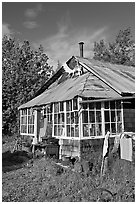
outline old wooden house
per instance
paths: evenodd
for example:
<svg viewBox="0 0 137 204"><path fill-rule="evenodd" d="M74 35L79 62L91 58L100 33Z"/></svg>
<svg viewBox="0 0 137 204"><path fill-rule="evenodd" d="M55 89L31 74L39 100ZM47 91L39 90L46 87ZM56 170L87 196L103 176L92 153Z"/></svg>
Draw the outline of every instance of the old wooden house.
<svg viewBox="0 0 137 204"><path fill-rule="evenodd" d="M41 142L44 137L54 137L59 140L60 150L60 158L64 155L73 157L77 156L80 158L85 149L89 152L93 142L94 143L98 144L99 140L103 138L108 130L109 131L112 139L118 134L122 132L135 132L135 71L134 67L106 63L92 59L84 58L83 55L83 44L80 44L80 57L72 56L66 63L72 72L69 73L65 71L63 66L52 76L36 94L35 98L19 107L20 115L20 133L22 136L33 137L37 138L37 143Z"/></svg>

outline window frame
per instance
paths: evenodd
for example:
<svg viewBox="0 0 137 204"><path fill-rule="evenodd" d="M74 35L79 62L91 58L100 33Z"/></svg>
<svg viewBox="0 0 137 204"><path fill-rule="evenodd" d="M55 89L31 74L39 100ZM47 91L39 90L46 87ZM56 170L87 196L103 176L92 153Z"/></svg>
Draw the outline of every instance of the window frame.
<svg viewBox="0 0 137 204"><path fill-rule="evenodd" d="M83 104L86 104L86 103L83 103L82 106L82 113L84 110L88 111L88 123L83 123L83 117L82 119L82 132L81 139L97 139L104 138L105 134L106 134L105 127L105 111L108 110L109 110L109 114L114 110L115 112L116 120L115 122L109 121L108 124L109 124L111 128L113 123L114 125L115 123L116 128L116 132L112 134L111 130L110 133L110 137L114 137L118 134L119 134L117 126L119 122L120 125L121 123L121 131L125 130L124 129L123 122L123 109L122 100L114 100L114 101L116 105L117 101L120 101L120 106L122 107L118 108L117 108L115 104L115 109L111 109L110 106L111 101L108 100L107 103L108 101L109 107L109 109L106 109L105 107L105 103L106 101L100 101L101 104L101 122L97 124L101 124L102 126L101 131L102 129L102 133L103 134L99 135L90 136L90 132L89 128L90 124L91 124L95 124L96 125L96 113L99 110L95 108L97 106L95 105L93 110L94 110L95 120L93 123L90 123L90 122L89 118L90 120L89 112L92 110L88 108L90 103L96 103L94 104L98 103L99 101L97 102L91 101L93 102L87 102L87 107L87 109L83 109ZM89 125L88 126L88 136L84 136L83 129L83 124ZM118 123L117 117L117 113L120 112L121 114L121 119ZM95 131L96 129L96 128L95 126ZM80 116L82 117L84 116ZM110 117L111 119L111 116Z"/></svg>
<svg viewBox="0 0 137 204"><path fill-rule="evenodd" d="M21 109L20 112L20 135L24 135L35 136L35 117L36 119L34 111L32 108L25 108L25 109ZM33 133L29 133L29 127L32 126L33 126ZM22 126L26 126L26 132L22 132ZM26 118L26 124L22 123L22 120L25 116ZM29 117L33 117L32 121L34 122L30 123L29 122ZM25 111L26 109L26 112L27 113L23 114L23 111Z"/></svg>
<svg viewBox="0 0 137 204"><path fill-rule="evenodd" d="M78 98L73 98L73 99L66 101L66 122L65 127L66 131L66 135L65 135L67 139L72 138L78 139L80 138L79 121L79 109L78 102L79 104ZM70 126L70 136L67 135L67 126ZM70 111L68 108L67 110L67 103L70 103L71 101L71 107ZM68 124L67 119L67 114L71 115L70 116L70 121ZM74 108L75 106L74 107L75 102L77 104L76 107L77 108ZM74 132L73 136L72 134L72 129ZM73 119L71 117L73 114ZM73 120L73 122L71 121ZM76 121L77 119L77 123ZM77 131L76 129L77 127Z"/></svg>
<svg viewBox="0 0 137 204"><path fill-rule="evenodd" d="M53 116L54 114L53 121L53 129L52 136L57 138L68 139L73 139L75 140L80 139L80 135L79 120L79 103L78 96L77 98L69 99L71 100L57 102L53 104ZM55 129L54 131L56 125L61 125L57 120L57 124L55 124L55 114L59 114L60 113L64 113L64 123L63 121L65 132L63 136L61 135L59 136L58 131L56 136L55 131ZM76 114L77 114L77 124L76 121L75 117L73 117L74 119L74 123L68 123L67 120L67 114L70 114L70 119L71 117L71 115ZM59 109L57 113L55 110L55 104L58 103L59 103ZM71 130L73 124L74 126L74 136L71 135ZM70 126L70 136L67 135L67 127ZM64 107L62 111L60 108L60 103L63 103L63 107ZM77 131L78 131L77 135L78 135L76 138L75 134L76 132L76 128L77 126ZM71 107L69 110L68 103L69 103Z"/></svg>
<svg viewBox="0 0 137 204"><path fill-rule="evenodd" d="M84 139L99 138L101 138L103 134L103 130L102 127L103 129L102 113L102 102L91 102L87 103L88 104L84 103L85 104L87 105L84 105L88 107L86 109L82 107L82 115L81 113L82 117L82 134L81 138ZM84 122L83 124L83 112L86 111L88 112L88 122L86 123ZM101 125L101 133L102 131L101 135L97 136L97 125ZM90 112L93 112L94 114L94 122L90 122ZM88 127L87 128L88 136L84 136L84 130L83 132L84 125ZM94 131L96 135L92 135L91 137L90 132L91 126L94 126ZM101 114L101 120L99 123L97 120L97 112L100 112ZM98 110L97 107L97 103L100 103L100 107ZM92 109L90 108L90 104L94 107Z"/></svg>
<svg viewBox="0 0 137 204"><path fill-rule="evenodd" d="M65 125L65 114L64 107L65 109L64 105L65 107L64 102L65 101L60 101L62 102L57 102L53 103L53 127L52 136L58 138L59 138L62 136L58 134L59 133L59 129L61 131L60 127L61 129L61 127L64 123ZM63 115L64 113L63 119L64 117L64 120L61 124L61 120L59 121L59 116ZM57 128L57 136L55 133L55 126ZM55 114L57 117L57 121L55 124ZM58 107L56 111L55 112L55 108L56 104ZM63 106L61 106L62 103ZM60 118L61 119L61 116Z"/></svg>

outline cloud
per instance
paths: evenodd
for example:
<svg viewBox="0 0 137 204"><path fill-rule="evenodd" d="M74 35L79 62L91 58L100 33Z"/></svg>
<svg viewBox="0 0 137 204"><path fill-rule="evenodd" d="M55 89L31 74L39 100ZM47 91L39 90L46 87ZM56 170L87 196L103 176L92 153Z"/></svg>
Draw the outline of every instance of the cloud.
<svg viewBox="0 0 137 204"><path fill-rule="evenodd" d="M25 27L29 29L33 29L37 27L38 27L38 25L36 21L26 21L23 23L24 27Z"/></svg>
<svg viewBox="0 0 137 204"><path fill-rule="evenodd" d="M68 60L71 56L76 55L74 56L79 56L79 47L78 43L81 41L85 42L84 43L84 57L88 57L92 58L93 56L93 45L95 41L99 41L101 39L106 39L106 33L107 27L103 27L98 29L88 28L87 27L83 28L75 28L71 29L65 24L64 26L62 23L62 25L58 27L58 29L57 33L45 39L41 40L34 44L35 47L38 47L40 43L44 47L45 51L49 58L49 64L54 66L55 70L57 68L57 64L59 60L62 64Z"/></svg>
<svg viewBox="0 0 137 204"><path fill-rule="evenodd" d="M35 8L30 8L26 9L26 10L24 14L27 18L32 19L36 18L42 10L42 4L37 4Z"/></svg>
<svg viewBox="0 0 137 204"><path fill-rule="evenodd" d="M25 16L29 18L34 18L38 15L37 14L34 10L35 9L27 9L25 12Z"/></svg>
<svg viewBox="0 0 137 204"><path fill-rule="evenodd" d="M2 36L7 35L9 36L13 33L11 29L9 24L4 23L3 25L2 23Z"/></svg>
<svg viewBox="0 0 137 204"><path fill-rule="evenodd" d="M38 3L40 4L37 4L35 8L29 8L25 10L24 14L26 18L26 21L23 22L23 26L28 29L33 29L37 27L38 27L38 25L36 21L36 18L40 13L43 9L42 6L42 4Z"/></svg>

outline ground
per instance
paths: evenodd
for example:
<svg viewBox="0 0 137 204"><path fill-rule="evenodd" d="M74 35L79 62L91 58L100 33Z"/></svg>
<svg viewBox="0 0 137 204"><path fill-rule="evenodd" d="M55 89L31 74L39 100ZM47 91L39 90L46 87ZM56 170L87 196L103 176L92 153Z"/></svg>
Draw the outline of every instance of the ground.
<svg viewBox="0 0 137 204"><path fill-rule="evenodd" d="M39 155L39 157L33 159L31 154L24 151L16 152L12 153L10 152L13 148L14 144L14 140L10 139L3 142L3 159L2 166L3 164L2 181L2 201L5 202L61 202L69 201L67 202L106 201L119 201L131 202L135 201L135 167L134 162L130 162L116 158L112 158L116 160L115 161L104 177L100 179L100 171L95 171L95 167L87 176L84 172L79 172L76 168L72 168L72 165L68 168L63 168L57 165L58 160L54 158L50 158Z"/></svg>

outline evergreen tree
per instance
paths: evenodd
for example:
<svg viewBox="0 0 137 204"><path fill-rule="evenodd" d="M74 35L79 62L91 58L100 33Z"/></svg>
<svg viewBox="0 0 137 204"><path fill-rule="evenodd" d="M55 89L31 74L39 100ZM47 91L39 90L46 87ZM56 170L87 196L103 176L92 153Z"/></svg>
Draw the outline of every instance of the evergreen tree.
<svg viewBox="0 0 137 204"><path fill-rule="evenodd" d="M105 44L104 40L101 40L99 43L95 42L94 45L94 59L105 61L117 64L121 64L131 66L135 66L135 43L133 39L132 40L131 30L132 29L128 28L124 30L120 30L114 42L107 44Z"/></svg>

